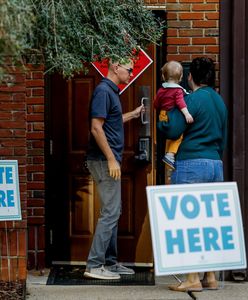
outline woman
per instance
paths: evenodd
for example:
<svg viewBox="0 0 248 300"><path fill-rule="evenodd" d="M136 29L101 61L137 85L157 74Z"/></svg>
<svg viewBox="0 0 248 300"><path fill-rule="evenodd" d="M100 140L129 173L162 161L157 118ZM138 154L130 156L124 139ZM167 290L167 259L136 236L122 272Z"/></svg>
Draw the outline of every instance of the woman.
<svg viewBox="0 0 248 300"><path fill-rule="evenodd" d="M215 80L215 71L213 62L210 58L200 57L194 59L190 66L190 72L188 76L188 82L193 92L185 98L188 109L194 120L192 124L187 124L180 112L176 109L168 113L169 119L169 123L161 122L158 123L158 128L163 131L167 139L177 139L183 132L183 140L179 148L176 158L175 169L172 173L171 178L171 183L175 184L215 182L219 182L223 181L223 170L222 155L226 141L227 127L227 109L220 95L215 92L213 88ZM198 273L191 273L187 275L186 281L179 284L170 286L170 289L176 291L200 291L204 288L209 289L217 289L218 287L214 272L206 272L201 282Z"/></svg>

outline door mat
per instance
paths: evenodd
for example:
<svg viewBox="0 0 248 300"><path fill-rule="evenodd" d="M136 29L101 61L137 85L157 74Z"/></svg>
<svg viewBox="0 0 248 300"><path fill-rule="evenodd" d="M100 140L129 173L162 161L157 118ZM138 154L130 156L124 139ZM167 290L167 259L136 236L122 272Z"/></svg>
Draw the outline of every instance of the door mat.
<svg viewBox="0 0 248 300"><path fill-rule="evenodd" d="M155 285L154 271L150 268L145 267L134 267L135 273L134 275L121 275L121 279L117 280L105 280L85 278L83 275L85 270L85 266L55 265L51 269L47 281L47 285L111 285L115 286L130 285Z"/></svg>

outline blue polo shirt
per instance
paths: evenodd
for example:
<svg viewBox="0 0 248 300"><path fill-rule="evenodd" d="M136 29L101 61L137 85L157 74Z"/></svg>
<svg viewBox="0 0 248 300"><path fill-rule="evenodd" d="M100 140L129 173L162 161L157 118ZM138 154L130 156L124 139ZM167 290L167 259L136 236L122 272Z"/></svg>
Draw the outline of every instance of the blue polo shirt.
<svg viewBox="0 0 248 300"><path fill-rule="evenodd" d="M117 161L121 162L124 145L124 131L122 115L122 109L119 96L119 87L110 80L106 78L103 78L99 85L96 88L92 96L90 108L90 119L95 118L103 118L105 121L103 127L108 143ZM106 160L106 158L98 146L94 138L91 133L89 148L87 154L87 159L92 160Z"/></svg>

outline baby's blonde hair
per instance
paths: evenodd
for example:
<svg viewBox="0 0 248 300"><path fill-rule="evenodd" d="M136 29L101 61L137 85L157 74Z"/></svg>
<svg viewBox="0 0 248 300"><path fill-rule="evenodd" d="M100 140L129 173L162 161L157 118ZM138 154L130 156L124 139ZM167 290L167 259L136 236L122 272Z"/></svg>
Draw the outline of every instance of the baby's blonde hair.
<svg viewBox="0 0 248 300"><path fill-rule="evenodd" d="M163 79L166 81L172 81L170 80L177 82L177 83L181 81L183 74L183 68L181 64L179 62L175 61L169 61L163 66L161 70L162 72Z"/></svg>

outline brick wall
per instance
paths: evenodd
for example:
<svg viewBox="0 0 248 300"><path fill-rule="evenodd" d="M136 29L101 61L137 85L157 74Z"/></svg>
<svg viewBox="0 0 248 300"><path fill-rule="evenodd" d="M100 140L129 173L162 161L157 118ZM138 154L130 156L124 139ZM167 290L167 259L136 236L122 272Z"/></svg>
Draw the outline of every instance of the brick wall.
<svg viewBox="0 0 248 300"><path fill-rule="evenodd" d="M26 65L29 71L26 76L26 92L27 114L27 191L28 193L27 197L28 229L28 269L34 269L32 268L42 269L45 265L45 170L44 147L44 77L44 65Z"/></svg>
<svg viewBox="0 0 248 300"><path fill-rule="evenodd" d="M168 26L167 31L166 43L167 47L167 60L177 60L181 62L189 62L194 58L198 56L207 56L212 58L216 63L216 69L218 72L219 66L219 6L220 0L146 0L145 2L149 5L160 6L164 6L167 13Z"/></svg>
<svg viewBox="0 0 248 300"><path fill-rule="evenodd" d="M13 85L9 86L4 85L0 86L0 159L18 160L19 170L20 195L22 214L22 221L0 221L0 299L10 299L8 294L11 290L12 295L17 299L24 297L25 290L26 270L26 248L27 210L27 149L26 114L27 110L26 99L25 76L24 70L16 70L12 69Z"/></svg>
<svg viewBox="0 0 248 300"><path fill-rule="evenodd" d="M27 268L43 268L45 263L45 211L44 207L45 203L44 144L44 77L43 73L44 69L44 65L27 65L26 69L12 70L13 83L11 86L3 85L0 86L0 159L17 159L19 167L20 195L23 221L11 222L0 221L0 299L8 299L8 291L16 292L16 300L19 296L24 298L25 288L26 272Z"/></svg>

